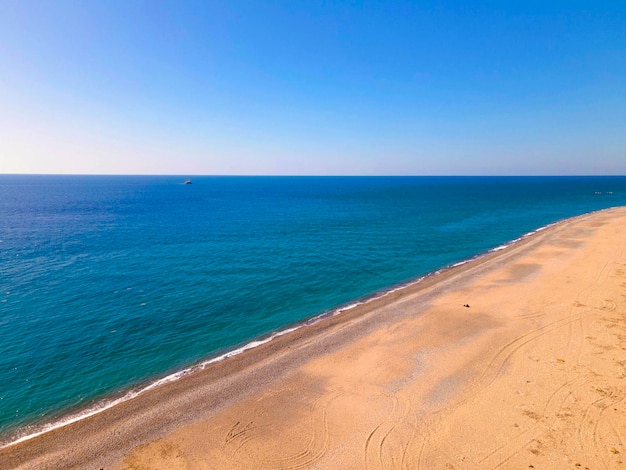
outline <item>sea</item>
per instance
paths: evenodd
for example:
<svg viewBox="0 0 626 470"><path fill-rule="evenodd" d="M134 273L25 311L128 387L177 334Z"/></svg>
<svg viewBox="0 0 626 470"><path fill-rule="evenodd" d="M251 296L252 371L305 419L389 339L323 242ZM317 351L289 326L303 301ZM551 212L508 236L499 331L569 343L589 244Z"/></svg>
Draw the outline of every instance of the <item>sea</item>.
<svg viewBox="0 0 626 470"><path fill-rule="evenodd" d="M255 346L294 328L302 328L324 315L333 315L450 266L499 248L560 220L585 213L626 204L626 177L276 177L196 176L186 185L182 176L100 176L0 175L0 445L5 445L99 411L212 362Z"/></svg>

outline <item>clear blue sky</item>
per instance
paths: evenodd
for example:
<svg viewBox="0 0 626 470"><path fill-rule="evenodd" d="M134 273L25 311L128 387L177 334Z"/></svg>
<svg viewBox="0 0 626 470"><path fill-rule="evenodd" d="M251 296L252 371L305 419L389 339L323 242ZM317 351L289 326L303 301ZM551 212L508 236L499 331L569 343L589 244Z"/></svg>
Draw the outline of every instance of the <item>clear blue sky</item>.
<svg viewBox="0 0 626 470"><path fill-rule="evenodd" d="M626 3L622 1L379 1L373 2L291 1L61 1L0 0L0 173L201 174L508 175L513 174L626 174Z"/></svg>

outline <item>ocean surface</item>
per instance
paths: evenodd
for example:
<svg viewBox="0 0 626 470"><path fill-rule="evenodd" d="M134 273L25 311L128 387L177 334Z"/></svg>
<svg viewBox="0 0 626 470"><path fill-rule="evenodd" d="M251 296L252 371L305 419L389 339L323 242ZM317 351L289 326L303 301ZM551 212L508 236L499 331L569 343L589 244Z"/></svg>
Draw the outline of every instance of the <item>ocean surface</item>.
<svg viewBox="0 0 626 470"><path fill-rule="evenodd" d="M0 175L0 443L5 443L67 417L123 398L173 373L320 315L500 246L561 219L626 203L626 177L196 177L186 186L182 177L142 176L46 176Z"/></svg>

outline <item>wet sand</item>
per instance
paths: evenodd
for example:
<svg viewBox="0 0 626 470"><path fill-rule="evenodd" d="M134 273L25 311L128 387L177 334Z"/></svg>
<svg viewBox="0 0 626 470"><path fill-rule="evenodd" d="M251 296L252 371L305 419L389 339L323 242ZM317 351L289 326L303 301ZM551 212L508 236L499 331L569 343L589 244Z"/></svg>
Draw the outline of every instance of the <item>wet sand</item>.
<svg viewBox="0 0 626 470"><path fill-rule="evenodd" d="M183 469L379 469L626 468L626 208L617 208L564 221L509 247L309 327L301 329L84 420L0 451L0 468Z"/></svg>

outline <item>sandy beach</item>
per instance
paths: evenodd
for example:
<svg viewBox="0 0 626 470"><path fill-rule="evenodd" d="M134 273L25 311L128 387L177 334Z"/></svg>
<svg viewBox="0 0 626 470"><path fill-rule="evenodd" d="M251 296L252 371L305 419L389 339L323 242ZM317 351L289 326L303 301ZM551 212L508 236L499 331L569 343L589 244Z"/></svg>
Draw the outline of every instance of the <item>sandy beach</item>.
<svg viewBox="0 0 626 470"><path fill-rule="evenodd" d="M305 469L607 469L626 468L626 208L616 208L564 221L512 245L361 306L289 334L142 395L89 418L0 450L0 469Z"/></svg>

